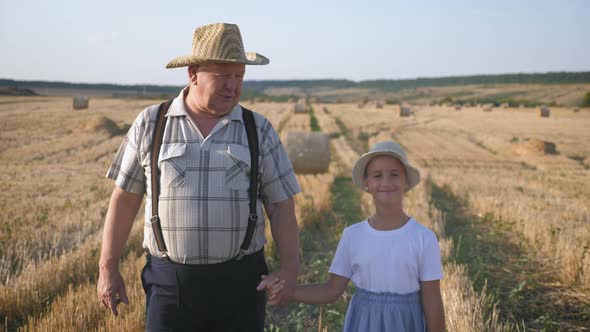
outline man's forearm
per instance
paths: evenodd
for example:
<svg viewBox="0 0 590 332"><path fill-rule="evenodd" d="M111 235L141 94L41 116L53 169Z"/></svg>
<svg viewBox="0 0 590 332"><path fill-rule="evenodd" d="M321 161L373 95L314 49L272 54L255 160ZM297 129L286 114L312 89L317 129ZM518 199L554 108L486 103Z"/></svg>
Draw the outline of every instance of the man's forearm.
<svg viewBox="0 0 590 332"><path fill-rule="evenodd" d="M295 215L293 198L285 202L276 203L271 214L269 215L272 235L280 254L281 270L286 272L293 273L296 278L299 268L299 231Z"/></svg>
<svg viewBox="0 0 590 332"><path fill-rule="evenodd" d="M299 270L299 235L297 223L294 217L291 221L283 220L281 222L277 222L278 226L274 227L279 229L272 232L276 244L279 251L280 256L281 270L292 273L296 276Z"/></svg>
<svg viewBox="0 0 590 332"><path fill-rule="evenodd" d="M132 227L134 221L142 201L143 196L126 192L119 188L115 188L112 194L109 206L105 220L102 243L101 255L99 263L99 268L114 268L118 267L119 260L124 246Z"/></svg>

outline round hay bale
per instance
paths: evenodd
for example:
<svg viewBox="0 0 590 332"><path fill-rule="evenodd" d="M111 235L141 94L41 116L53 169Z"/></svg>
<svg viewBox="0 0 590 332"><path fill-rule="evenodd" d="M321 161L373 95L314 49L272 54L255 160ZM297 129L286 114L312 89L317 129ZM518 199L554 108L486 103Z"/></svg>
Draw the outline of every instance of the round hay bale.
<svg viewBox="0 0 590 332"><path fill-rule="evenodd" d="M411 107L408 105L402 105L401 107L400 105L400 109L399 116L402 117L408 117L412 114Z"/></svg>
<svg viewBox="0 0 590 332"><path fill-rule="evenodd" d="M295 104L294 105L294 109L293 107L294 113L307 113L307 110L304 103L299 102Z"/></svg>
<svg viewBox="0 0 590 332"><path fill-rule="evenodd" d="M73 109L76 110L84 109L88 109L89 105L89 97L85 96L77 96L73 98Z"/></svg>
<svg viewBox="0 0 590 332"><path fill-rule="evenodd" d="M285 147L290 160L296 173L301 174L313 174L326 172L328 170L330 161L330 154L329 137L326 133L312 132L292 131L285 134Z"/></svg>
<svg viewBox="0 0 590 332"><path fill-rule="evenodd" d="M75 131L79 133L98 133L103 132L108 134L112 136L118 135L122 133L122 129L112 120L106 117L102 116L96 116L89 119L78 126Z"/></svg>
<svg viewBox="0 0 590 332"><path fill-rule="evenodd" d="M549 108L545 106L541 106L539 109L538 113L540 117L548 117L550 116L550 112Z"/></svg>
<svg viewBox="0 0 590 332"><path fill-rule="evenodd" d="M511 148L512 153L519 156L539 156L546 155L557 154L556 147L555 143L550 142L537 139L528 139L521 142L513 144Z"/></svg>

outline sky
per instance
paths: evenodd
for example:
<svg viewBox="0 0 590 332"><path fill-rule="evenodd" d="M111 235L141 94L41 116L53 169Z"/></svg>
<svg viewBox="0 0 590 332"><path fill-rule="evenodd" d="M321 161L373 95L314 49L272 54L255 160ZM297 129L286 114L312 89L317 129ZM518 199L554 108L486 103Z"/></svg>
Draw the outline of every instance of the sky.
<svg viewBox="0 0 590 332"><path fill-rule="evenodd" d="M271 59L267 66L247 66L246 80L335 79L363 80L453 76L512 73L535 73L565 71L590 71L590 0L362 0L234 1L94 0L0 0L0 78L88 83L183 85L187 80L186 69L164 69L165 65L175 57L190 54L195 27L216 22L236 23L240 28L246 51L259 53Z"/></svg>

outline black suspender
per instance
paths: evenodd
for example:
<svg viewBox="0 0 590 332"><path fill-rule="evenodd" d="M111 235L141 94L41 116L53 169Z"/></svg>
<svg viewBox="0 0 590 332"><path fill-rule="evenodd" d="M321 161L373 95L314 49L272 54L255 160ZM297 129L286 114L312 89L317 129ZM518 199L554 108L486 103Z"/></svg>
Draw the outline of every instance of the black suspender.
<svg viewBox="0 0 590 332"><path fill-rule="evenodd" d="M152 210L152 214L150 221L158 249L164 258L169 259L167 249L164 241L160 223L160 219L158 213L159 189L160 185L159 178L158 159L166 121L165 116L173 100L169 100L159 106L155 128L153 134L152 144L151 165Z"/></svg>
<svg viewBox="0 0 590 332"><path fill-rule="evenodd" d="M248 223L246 233L238 254L237 259L241 258L250 246L258 218L257 211L258 181L258 161L259 151L258 138L253 113L249 110L242 107L243 119L246 131L251 160L249 192L249 210ZM164 130L166 123L165 116L173 100L169 100L159 106L156 124L153 135L152 145L151 166L152 202L152 216L150 219L157 246L164 259L169 259L167 248L164 241L158 211L159 189L160 185L159 180L158 157L160 152Z"/></svg>
<svg viewBox="0 0 590 332"><path fill-rule="evenodd" d="M258 138L253 113L249 110L242 107L243 113L242 111L247 136L251 162L250 174L249 195L249 211L248 224L246 234L238 255L238 259L240 259L248 248L252 239L258 218L257 213L258 179L258 161L259 151Z"/></svg>

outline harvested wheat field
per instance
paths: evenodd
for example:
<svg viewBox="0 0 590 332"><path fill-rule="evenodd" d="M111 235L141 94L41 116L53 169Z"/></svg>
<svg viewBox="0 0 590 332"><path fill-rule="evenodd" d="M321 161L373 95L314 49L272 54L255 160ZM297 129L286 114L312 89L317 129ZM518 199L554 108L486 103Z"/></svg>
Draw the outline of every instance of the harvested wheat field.
<svg viewBox="0 0 590 332"><path fill-rule="evenodd" d="M464 107L458 112L453 107L412 105L412 115L400 117L399 106L385 105L382 109L370 104L360 109L357 104L313 104L311 113L293 113L293 103L257 103L243 105L268 117L283 138L289 131L310 132L318 129L329 136L330 162L327 170L318 174L297 174L303 193L296 196L297 214L301 230L302 258L301 283L318 282L325 278L342 229L368 215L373 207L369 196L361 194L350 182L350 169L355 159L377 140L397 139L421 170L423 181L404 201L407 212L437 233L441 244L444 274L442 288L448 331L589 331L590 323L590 111L552 108L550 117L540 117L536 108L499 108L487 113L480 107ZM0 176L0 330L49 331L144 331L144 298L139 275L144 262L141 246L142 214L138 216L121 264L131 304L122 306L119 318L111 317L95 298L102 225L114 183L103 177L129 125L143 108L158 101L151 100L92 98L87 109L73 111L71 97L0 97L0 160L4 170ZM268 308L267 330L271 331L339 331L352 288L336 303L324 306L292 305ZM277 265L274 247L271 240L265 251L271 268Z"/></svg>

